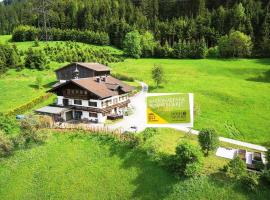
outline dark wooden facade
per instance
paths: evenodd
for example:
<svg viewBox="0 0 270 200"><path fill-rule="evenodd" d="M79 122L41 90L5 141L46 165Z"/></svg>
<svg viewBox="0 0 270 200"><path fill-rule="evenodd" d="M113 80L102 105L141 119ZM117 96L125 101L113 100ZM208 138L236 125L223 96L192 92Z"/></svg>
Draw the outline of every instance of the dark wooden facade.
<svg viewBox="0 0 270 200"><path fill-rule="evenodd" d="M69 65L60 69L56 70L56 75L58 80L69 80L74 78L74 71L76 70L76 66L79 72L79 77L77 78L85 78L97 76L109 75L110 73L110 71L96 71L92 69L88 68L79 65L75 66L77 65L74 63L73 63Z"/></svg>
<svg viewBox="0 0 270 200"><path fill-rule="evenodd" d="M98 96L93 93L90 92L81 87L78 86L72 83L69 83L56 90L57 97L58 96L63 96L64 98L79 99L83 100L96 99L96 100L101 99Z"/></svg>

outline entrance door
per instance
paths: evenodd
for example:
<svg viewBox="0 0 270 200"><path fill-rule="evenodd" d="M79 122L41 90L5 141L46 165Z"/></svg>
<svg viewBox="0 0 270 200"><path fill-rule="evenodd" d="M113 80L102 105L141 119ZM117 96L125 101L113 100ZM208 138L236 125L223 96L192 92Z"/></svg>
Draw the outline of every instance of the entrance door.
<svg viewBox="0 0 270 200"><path fill-rule="evenodd" d="M75 120L81 120L82 112L83 111L75 111Z"/></svg>
<svg viewBox="0 0 270 200"><path fill-rule="evenodd" d="M71 111L69 111L65 113L66 115L66 121L72 120L73 118L73 112Z"/></svg>

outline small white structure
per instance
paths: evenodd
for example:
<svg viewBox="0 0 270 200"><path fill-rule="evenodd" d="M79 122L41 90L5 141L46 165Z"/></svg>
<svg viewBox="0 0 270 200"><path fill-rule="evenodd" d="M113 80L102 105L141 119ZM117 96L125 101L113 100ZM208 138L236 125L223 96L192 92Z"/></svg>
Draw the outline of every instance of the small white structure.
<svg viewBox="0 0 270 200"><path fill-rule="evenodd" d="M237 150L235 149L227 148L219 147L216 152L216 156L223 157L223 158L232 159L236 156L237 152Z"/></svg>
<svg viewBox="0 0 270 200"><path fill-rule="evenodd" d="M261 164L265 164L267 163L266 158L264 153L258 152L250 152L245 150L239 149L235 149L229 148L219 147L216 152L216 156L223 157L223 158L232 159L238 156L244 161L249 169L253 169L258 170L257 165L258 164L263 163Z"/></svg>

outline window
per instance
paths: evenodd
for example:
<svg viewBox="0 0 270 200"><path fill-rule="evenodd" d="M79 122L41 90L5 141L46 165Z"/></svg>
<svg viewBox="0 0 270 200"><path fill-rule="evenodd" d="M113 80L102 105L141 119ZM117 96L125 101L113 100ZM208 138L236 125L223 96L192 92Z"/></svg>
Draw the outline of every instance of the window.
<svg viewBox="0 0 270 200"><path fill-rule="evenodd" d="M97 113L95 113L89 112L89 117L93 117L97 118Z"/></svg>
<svg viewBox="0 0 270 200"><path fill-rule="evenodd" d="M88 104L89 106L93 107L97 107L97 102L93 102L89 101Z"/></svg>
<svg viewBox="0 0 270 200"><path fill-rule="evenodd" d="M118 99L116 98L114 99L113 100L114 105L115 104L118 103Z"/></svg>
<svg viewBox="0 0 270 200"><path fill-rule="evenodd" d="M82 105L82 100L74 100L74 104L78 105Z"/></svg>
<svg viewBox="0 0 270 200"><path fill-rule="evenodd" d="M67 89L67 94L70 95L70 89Z"/></svg>

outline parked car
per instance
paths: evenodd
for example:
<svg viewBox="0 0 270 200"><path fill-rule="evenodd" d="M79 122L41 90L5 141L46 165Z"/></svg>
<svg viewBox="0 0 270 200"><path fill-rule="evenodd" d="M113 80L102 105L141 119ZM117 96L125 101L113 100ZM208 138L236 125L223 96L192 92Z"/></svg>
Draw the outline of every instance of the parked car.
<svg viewBox="0 0 270 200"><path fill-rule="evenodd" d="M138 129L136 126L131 126L127 131L127 132L136 133Z"/></svg>
<svg viewBox="0 0 270 200"><path fill-rule="evenodd" d="M25 115L16 115L16 119L19 120L25 119Z"/></svg>

